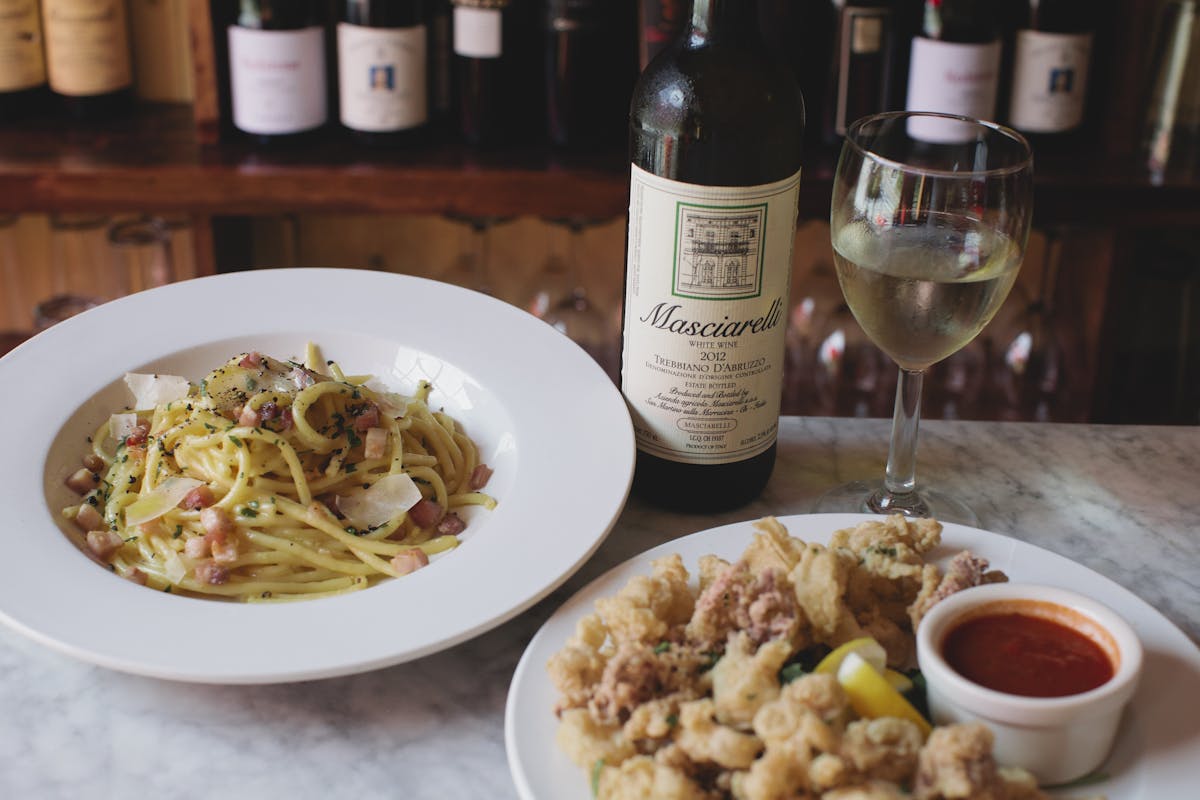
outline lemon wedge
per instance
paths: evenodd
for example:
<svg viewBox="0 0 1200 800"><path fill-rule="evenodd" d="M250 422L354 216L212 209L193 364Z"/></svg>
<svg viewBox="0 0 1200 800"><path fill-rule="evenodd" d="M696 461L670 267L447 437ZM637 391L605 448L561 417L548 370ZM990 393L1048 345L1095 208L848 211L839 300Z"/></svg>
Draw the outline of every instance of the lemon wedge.
<svg viewBox="0 0 1200 800"><path fill-rule="evenodd" d="M901 672L889 668L884 670L884 676L892 687L904 694L913 688L913 682L908 676Z"/></svg>
<svg viewBox="0 0 1200 800"><path fill-rule="evenodd" d="M908 720L916 724L924 735L928 736L931 730L930 724L900 693L880 671L858 653L852 651L845 654L837 671L837 679L845 691L851 706L858 715L865 718L894 717Z"/></svg>
<svg viewBox="0 0 1200 800"><path fill-rule="evenodd" d="M883 673L886 668L887 655L885 650L873 637L861 637L847 642L837 647L824 657L816 666L813 671L817 674L824 674L837 675L840 667L848 654L855 653L870 664L878 672Z"/></svg>

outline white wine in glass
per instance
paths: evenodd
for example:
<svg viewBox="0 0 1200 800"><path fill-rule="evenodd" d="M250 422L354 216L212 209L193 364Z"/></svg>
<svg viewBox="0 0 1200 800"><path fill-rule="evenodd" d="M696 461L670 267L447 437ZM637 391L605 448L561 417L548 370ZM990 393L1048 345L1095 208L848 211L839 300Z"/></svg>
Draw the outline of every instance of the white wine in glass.
<svg viewBox="0 0 1200 800"><path fill-rule="evenodd" d="M1032 211L1032 154L1023 136L999 125L963 117L925 112L895 112L858 119L848 130L835 176L831 210L831 237L838 277L847 304L867 336L900 367L891 444L883 481L850 483L826 493L815 506L816 511L860 511L937 517L942 520L977 525L977 516L963 500L916 486L915 457L924 371L969 344L998 311L1013 286L1025 252Z"/></svg>

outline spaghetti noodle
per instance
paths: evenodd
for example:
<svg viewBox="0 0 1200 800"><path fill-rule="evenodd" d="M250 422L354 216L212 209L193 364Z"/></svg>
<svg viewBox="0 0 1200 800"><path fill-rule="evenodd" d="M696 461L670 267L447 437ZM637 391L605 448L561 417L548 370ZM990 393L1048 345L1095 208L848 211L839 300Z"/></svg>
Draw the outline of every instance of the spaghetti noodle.
<svg viewBox="0 0 1200 800"><path fill-rule="evenodd" d="M304 362L282 361L251 352L237 355L196 385L174 376L126 375L126 381L138 396L134 410L113 414L96 432L83 467L66 481L84 500L63 512L83 533L89 553L117 573L159 590L251 601L274 601L322 597L363 589L388 576L397 577L427 564L429 556L455 547L466 524L456 512L466 506L495 507L495 499L481 491L492 471L480 461L478 448L452 417L428 407L429 384L424 382L408 397L368 387L369 377L344 375L335 362L323 363L311 344Z"/></svg>

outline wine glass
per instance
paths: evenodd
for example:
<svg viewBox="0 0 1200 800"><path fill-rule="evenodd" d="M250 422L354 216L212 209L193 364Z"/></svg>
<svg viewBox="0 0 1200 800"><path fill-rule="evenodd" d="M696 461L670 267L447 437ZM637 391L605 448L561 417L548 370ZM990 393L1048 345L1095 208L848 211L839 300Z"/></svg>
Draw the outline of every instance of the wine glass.
<svg viewBox="0 0 1200 800"><path fill-rule="evenodd" d="M899 367L892 435L884 480L857 482L831 490L818 501L815 510L906 514L977 525L977 515L958 498L916 486L915 460L924 370L970 343L997 311L1014 283L1028 240L1032 203L1032 154L1023 136L1002 126L965 117L927 112L892 112L859 119L847 132L834 180L831 207L831 237L839 280L846 301L864 331Z"/></svg>
<svg viewBox="0 0 1200 800"><path fill-rule="evenodd" d="M595 359L611 377L616 378L617 340L611 325L611 318L592 299L583 282L581 262L584 230L590 224L598 224L603 221L572 217L550 220L554 224L565 226L568 233L566 259L561 259L552 253L536 282L527 305L528 310L577 343Z"/></svg>
<svg viewBox="0 0 1200 800"><path fill-rule="evenodd" d="M440 281L453 284L486 294L495 296L497 292L491 274L491 246L490 233L495 225L508 220L502 217L458 215L452 213L446 215L448 219L462 223L467 233L457 257L436 277Z"/></svg>

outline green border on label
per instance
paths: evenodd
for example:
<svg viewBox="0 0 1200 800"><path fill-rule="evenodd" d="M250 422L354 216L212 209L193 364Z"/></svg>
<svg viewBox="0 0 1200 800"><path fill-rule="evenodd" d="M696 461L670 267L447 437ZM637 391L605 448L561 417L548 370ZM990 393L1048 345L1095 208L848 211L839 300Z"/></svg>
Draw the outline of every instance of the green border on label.
<svg viewBox="0 0 1200 800"><path fill-rule="evenodd" d="M672 296L696 300L721 302L748 299L761 296L766 247L765 247L768 219L768 203L736 206L712 205L676 201L676 216L674 229L671 292ZM679 237L682 211L684 207L725 211L736 211L754 209L762 209L762 229L759 236L758 264L756 286L754 292L738 295L696 295L677 292L680 242Z"/></svg>

